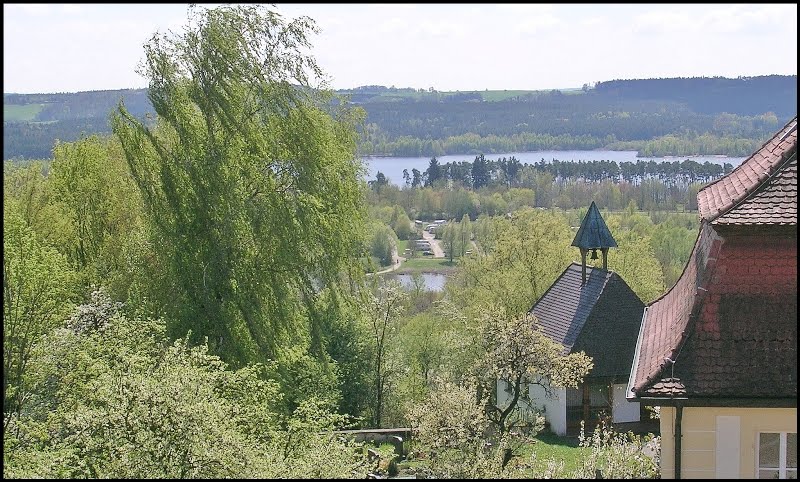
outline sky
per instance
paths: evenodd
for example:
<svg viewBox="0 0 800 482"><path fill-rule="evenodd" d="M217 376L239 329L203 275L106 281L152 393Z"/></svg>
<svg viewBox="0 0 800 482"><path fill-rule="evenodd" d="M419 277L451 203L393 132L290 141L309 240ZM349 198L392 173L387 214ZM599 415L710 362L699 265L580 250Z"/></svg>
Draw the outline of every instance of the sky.
<svg viewBox="0 0 800 482"><path fill-rule="evenodd" d="M314 19L321 32L311 35L312 52L334 90L366 85L378 85L455 91L484 90L530 90L576 88L606 80L714 76L797 75L797 3L793 4L321 4L277 4L273 8L287 19L305 15ZM143 56L143 44L157 31L180 31L187 18L187 4L3 4L3 93L50 93L147 87L147 80L135 72Z"/></svg>

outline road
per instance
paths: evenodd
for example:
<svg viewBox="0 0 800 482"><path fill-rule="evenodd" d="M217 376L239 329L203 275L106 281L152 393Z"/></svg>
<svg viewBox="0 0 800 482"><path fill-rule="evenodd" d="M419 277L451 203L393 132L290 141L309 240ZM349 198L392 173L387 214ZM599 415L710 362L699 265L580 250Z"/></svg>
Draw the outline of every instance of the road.
<svg viewBox="0 0 800 482"><path fill-rule="evenodd" d="M443 249L441 248L440 241L435 239L433 234L427 231L423 230L422 235L423 239L430 242L431 250L433 253L435 258L444 258L445 256Z"/></svg>
<svg viewBox="0 0 800 482"><path fill-rule="evenodd" d="M422 238L430 243L431 250L434 254L434 258L444 258L445 254L440 244L440 240L436 240L431 232L422 230ZM393 260L393 264L389 267L373 273L368 273L367 275L377 274L382 274L394 271L401 267L402 263L406 258L399 255L395 247L392 254Z"/></svg>

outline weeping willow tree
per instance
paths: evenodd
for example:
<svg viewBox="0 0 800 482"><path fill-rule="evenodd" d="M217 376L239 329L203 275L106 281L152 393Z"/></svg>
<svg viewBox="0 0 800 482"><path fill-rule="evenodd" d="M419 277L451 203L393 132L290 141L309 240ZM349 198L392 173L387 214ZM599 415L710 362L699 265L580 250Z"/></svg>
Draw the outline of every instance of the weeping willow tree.
<svg viewBox="0 0 800 482"><path fill-rule="evenodd" d="M138 71L150 81L148 94L158 118L154 121L133 117L122 102L112 115L113 132L120 138L132 176L141 192L148 212L159 274L152 293L168 321L171 335L178 338L191 330L192 342L208 338L210 346L232 362L247 362L273 358L281 347L300 339L311 340L311 347L322 348L324 332L318 320L330 315L330 306L320 306L318 293L325 290L325 300L340 300L345 275L355 275L354 255L363 245L358 227L362 225L361 163L355 159L356 127L363 115L333 98L313 57L305 53L309 47L308 35L317 31L312 19L303 17L287 22L277 13L258 5L189 8L189 21L182 33L156 34L144 45L145 57Z"/></svg>

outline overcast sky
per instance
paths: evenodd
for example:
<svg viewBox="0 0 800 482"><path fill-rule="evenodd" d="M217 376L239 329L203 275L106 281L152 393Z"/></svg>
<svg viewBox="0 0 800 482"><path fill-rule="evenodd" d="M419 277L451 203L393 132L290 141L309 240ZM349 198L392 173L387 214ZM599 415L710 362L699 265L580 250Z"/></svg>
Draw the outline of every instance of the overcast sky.
<svg viewBox="0 0 800 482"><path fill-rule="evenodd" d="M314 55L336 89L366 85L378 85L446 90L470 90L575 88L587 83L617 79L713 76L736 77L774 74L797 75L797 4L730 4L726 5L664 4L651 5L543 4L340 4L336 5L279 4L274 8L285 17L310 16L322 30L311 38ZM156 30L179 29L186 21L187 4L125 5L4 4L4 93L47 93L146 87L148 82L134 71L143 56L142 45Z"/></svg>

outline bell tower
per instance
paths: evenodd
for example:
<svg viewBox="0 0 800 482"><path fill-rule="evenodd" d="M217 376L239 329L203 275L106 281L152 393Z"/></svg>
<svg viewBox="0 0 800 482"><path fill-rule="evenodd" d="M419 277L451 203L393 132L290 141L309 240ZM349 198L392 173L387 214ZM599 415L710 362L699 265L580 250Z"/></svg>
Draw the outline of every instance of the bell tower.
<svg viewBox="0 0 800 482"><path fill-rule="evenodd" d="M582 264L582 285L586 285L586 257L589 250L592 250L591 259L593 260L598 259L597 254L598 249L602 252L603 270L607 270L607 254L610 247L618 247L593 200L590 206L571 245L579 248L581 254Z"/></svg>

